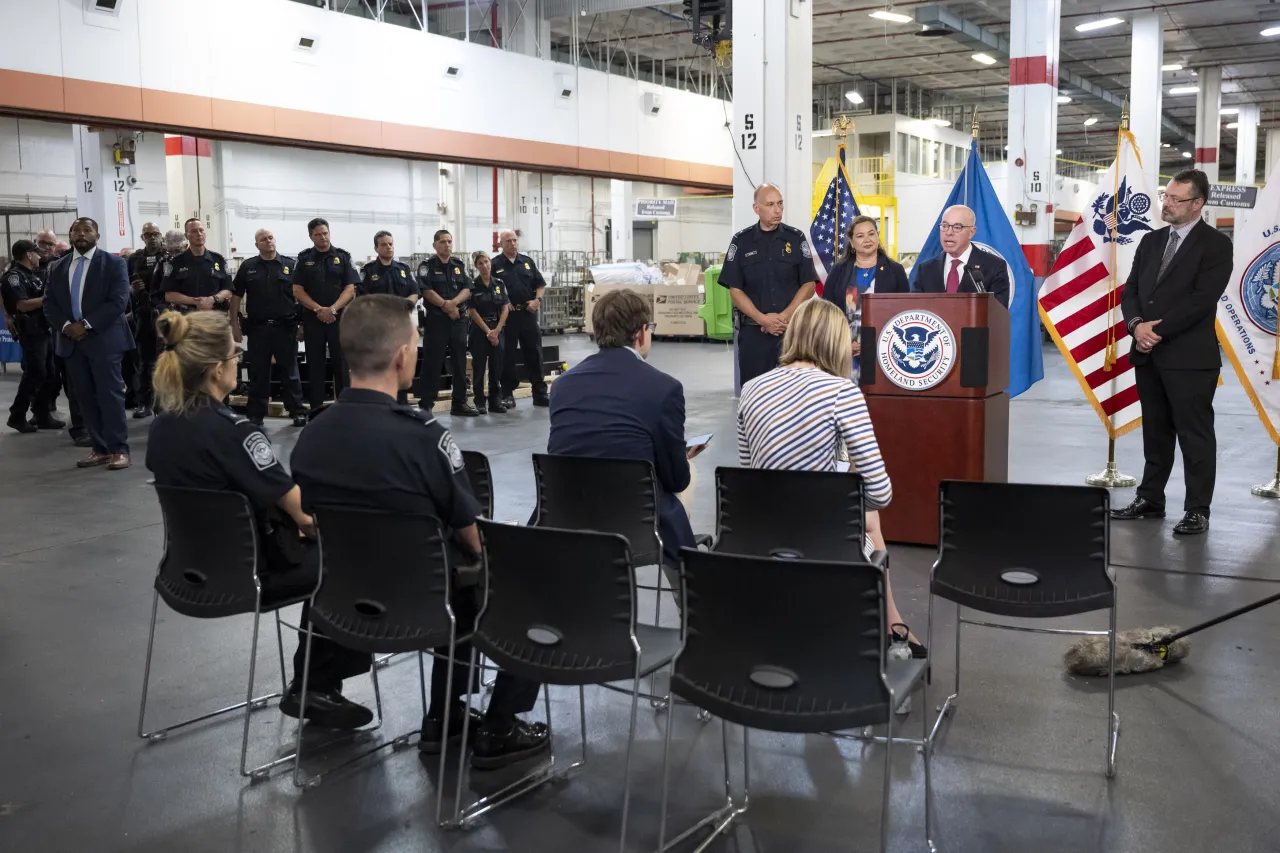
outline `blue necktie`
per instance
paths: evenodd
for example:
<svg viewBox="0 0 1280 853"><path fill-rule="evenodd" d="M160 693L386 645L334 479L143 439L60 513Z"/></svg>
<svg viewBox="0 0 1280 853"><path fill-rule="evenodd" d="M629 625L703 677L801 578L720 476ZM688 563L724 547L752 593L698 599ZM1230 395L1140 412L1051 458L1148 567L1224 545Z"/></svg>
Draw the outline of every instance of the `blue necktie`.
<svg viewBox="0 0 1280 853"><path fill-rule="evenodd" d="M78 321L83 319L81 307L81 292L82 288L85 258L82 256L77 259L76 267L72 279L70 291L71 299L71 311L74 320Z"/></svg>

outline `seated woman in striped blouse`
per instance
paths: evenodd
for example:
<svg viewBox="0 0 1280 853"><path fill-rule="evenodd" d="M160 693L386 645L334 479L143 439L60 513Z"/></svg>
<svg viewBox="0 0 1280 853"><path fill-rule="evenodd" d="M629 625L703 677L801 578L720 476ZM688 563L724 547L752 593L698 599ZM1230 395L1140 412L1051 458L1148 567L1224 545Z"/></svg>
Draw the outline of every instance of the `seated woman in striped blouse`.
<svg viewBox="0 0 1280 853"><path fill-rule="evenodd" d="M815 299L806 302L792 315L783 340L781 366L747 383L742 390L738 411L737 428L740 462L745 467L835 472L838 449L847 448L851 471L863 476L867 531L866 556L874 549L885 550L877 511L888 506L893 492L862 393L850 378L852 355L850 328L844 312L830 302ZM886 602L889 625L899 633L909 633L897 608L886 575ZM925 648L910 638L913 656L924 658Z"/></svg>

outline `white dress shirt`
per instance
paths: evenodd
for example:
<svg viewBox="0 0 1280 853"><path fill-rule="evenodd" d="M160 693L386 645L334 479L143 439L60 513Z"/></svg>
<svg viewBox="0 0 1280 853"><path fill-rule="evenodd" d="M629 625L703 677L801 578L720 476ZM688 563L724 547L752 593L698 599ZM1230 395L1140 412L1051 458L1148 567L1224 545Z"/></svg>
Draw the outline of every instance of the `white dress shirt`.
<svg viewBox="0 0 1280 853"><path fill-rule="evenodd" d="M68 281L70 294L76 301L75 310L83 316L82 304L84 288L89 274L89 268L96 251L96 246L90 248L88 252L82 255L75 250L69 258L70 265L68 275ZM80 258L84 258L84 268L82 276L79 294L74 293L74 284L76 267L80 262ZM85 329L90 330L91 326L87 321L82 319ZM70 325L70 321L63 325L63 331Z"/></svg>

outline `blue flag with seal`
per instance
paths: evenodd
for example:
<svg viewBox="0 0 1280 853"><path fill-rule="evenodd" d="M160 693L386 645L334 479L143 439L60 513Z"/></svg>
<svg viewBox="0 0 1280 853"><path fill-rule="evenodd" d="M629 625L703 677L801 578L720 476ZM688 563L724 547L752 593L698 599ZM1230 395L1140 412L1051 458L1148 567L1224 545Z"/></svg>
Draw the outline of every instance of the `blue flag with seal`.
<svg viewBox="0 0 1280 853"><path fill-rule="evenodd" d="M939 236L942 212L954 205L966 205L974 211L976 227L973 244L1004 259L1008 268L1010 285L1010 379L1008 393L1015 398L1044 376L1035 278L979 156L977 141L974 140L966 163L919 255L921 261L937 256L943 252ZM912 269L911 284L914 291L919 263Z"/></svg>

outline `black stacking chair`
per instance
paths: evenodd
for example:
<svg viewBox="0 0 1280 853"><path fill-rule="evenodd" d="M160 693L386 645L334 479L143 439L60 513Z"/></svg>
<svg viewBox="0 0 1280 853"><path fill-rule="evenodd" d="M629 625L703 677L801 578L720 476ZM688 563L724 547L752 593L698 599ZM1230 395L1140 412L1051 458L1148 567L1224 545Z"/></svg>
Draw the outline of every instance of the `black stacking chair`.
<svg viewBox="0 0 1280 853"><path fill-rule="evenodd" d="M467 450L463 450L462 454L465 468L470 482L473 494L479 503L485 518L493 519L495 499L492 471L488 458L482 452Z"/></svg>
<svg viewBox="0 0 1280 853"><path fill-rule="evenodd" d="M1116 612L1116 588L1109 564L1109 496L1106 489L1098 487L945 481L940 484L939 552L931 573L927 644L933 649L933 604L936 596L956 603L955 684L939 712L931 739L959 697L962 625L970 625L1036 633L1105 636L1110 640L1106 777L1114 777L1119 725L1114 699ZM1030 619L1058 618L1107 609L1111 612L1108 631L1041 628L963 619L964 607L1003 617Z"/></svg>
<svg viewBox="0 0 1280 853"><path fill-rule="evenodd" d="M632 757L641 678L671 664L683 641L682 630L645 625L638 621L634 568L627 539L617 534L509 525L480 520L487 592L473 637L472 678L481 652L509 673L544 683L580 687L581 759L558 771L553 760L503 789L462 809L463 774L459 775L454 824L462 826L512 798L587 763L584 686L625 680L631 699L620 848L626 853Z"/></svg>
<svg viewBox="0 0 1280 853"><path fill-rule="evenodd" d="M438 662L448 666L457 643L469 639L458 635L450 597L455 582L454 573L474 579L476 571L450 565L445 539L438 519L428 515L410 515L325 506L319 506L315 512L321 552L321 579L310 605L310 626L343 646L372 654L421 652L446 644L450 649L448 659ZM386 747L398 750L407 747L417 729L373 748L338 766L304 780L301 769L302 726L298 732L298 759L293 780L298 787L315 787L326 774ZM420 689L423 717L428 712L425 675L419 654ZM309 668L312 634L310 627L307 633L306 661ZM441 781L448 749L446 743L440 754ZM437 819L441 810L443 781L437 792ZM450 702L442 723L448 733ZM304 701L307 684L304 676Z"/></svg>
<svg viewBox="0 0 1280 853"><path fill-rule="evenodd" d="M294 759L292 754L251 769L246 766L251 712L266 707L270 700L281 698L282 692L253 696L261 614L275 613L282 691L287 684L279 609L307 600L307 594L281 599L264 599L259 573L262 566L254 512L245 495L228 491L195 489L155 485L164 524L165 545L155 582L137 734L150 742L164 741L173 731L241 709L245 711L240 766L241 775L258 780L266 777L271 769ZM255 616L249 655L246 700L161 729L145 731L145 715L159 603L162 599L175 612L195 619L214 619L246 614Z"/></svg>
<svg viewBox="0 0 1280 853"><path fill-rule="evenodd" d="M666 831L671 724L669 720L664 747L662 809L659 852L676 845L710 824L714 838L747 811L749 792L749 745L747 729L816 734L880 724L887 725L881 824L881 850L887 850L894 707L926 676L926 660L885 660L886 624L883 569L868 563L784 560L683 549L683 586L687 639L673 665L672 693L720 718L724 724L726 805L667 842ZM730 787L727 723L744 726L743 795L739 804ZM925 766L926 836L931 844L931 744L920 741Z"/></svg>
<svg viewBox="0 0 1280 853"><path fill-rule="evenodd" d="M718 467L716 473L717 529L713 551L757 556L838 562L864 562L865 519L863 478L855 473ZM880 550L872 555L872 563L887 566L888 554Z"/></svg>

